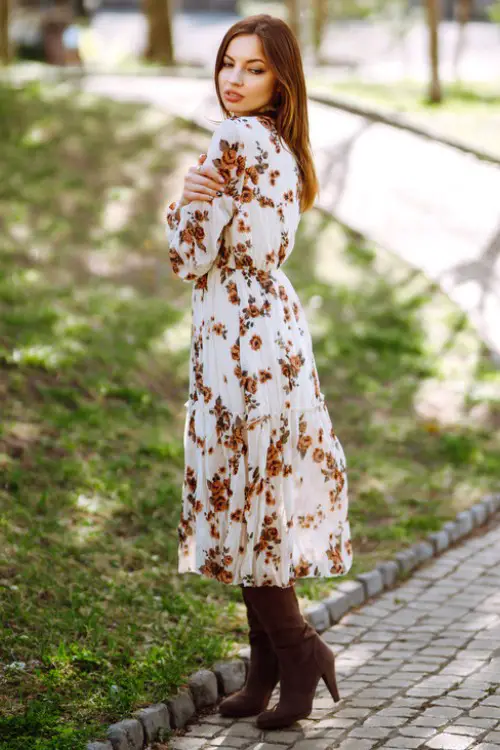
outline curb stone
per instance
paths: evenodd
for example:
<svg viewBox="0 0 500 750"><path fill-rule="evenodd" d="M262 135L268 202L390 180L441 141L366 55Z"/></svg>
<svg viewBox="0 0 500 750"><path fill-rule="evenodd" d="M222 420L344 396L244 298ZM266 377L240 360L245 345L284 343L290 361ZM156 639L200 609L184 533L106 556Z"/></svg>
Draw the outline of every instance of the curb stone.
<svg viewBox="0 0 500 750"><path fill-rule="evenodd" d="M388 588L392 586L396 581L398 577L399 569L397 562L393 560L389 560L378 564L377 567L380 571L382 575L383 584L384 588Z"/></svg>
<svg viewBox="0 0 500 750"><path fill-rule="evenodd" d="M383 591L384 587L383 577L381 571L376 568L368 572L357 575L357 580L363 584L365 591L365 598L367 599Z"/></svg>
<svg viewBox="0 0 500 750"><path fill-rule="evenodd" d="M486 521L488 514L488 510L486 506L480 503L477 503L471 507L469 512L471 513L473 520L474 527L480 526Z"/></svg>
<svg viewBox="0 0 500 750"><path fill-rule="evenodd" d="M441 552L443 552L449 547L450 543L450 539L448 533L444 530L440 530L442 531L433 532L429 534L427 538L433 547L435 556Z"/></svg>
<svg viewBox="0 0 500 750"><path fill-rule="evenodd" d="M214 665L213 670L217 679L220 695L228 695L242 688L245 682L246 676L246 667L244 661L238 658L227 661L218 662Z"/></svg>
<svg viewBox="0 0 500 750"><path fill-rule="evenodd" d="M428 541L424 541L415 544L412 549L414 550L417 560L417 564L424 562L430 559L434 556L434 548L432 544Z"/></svg>
<svg viewBox="0 0 500 750"><path fill-rule="evenodd" d="M343 581L337 586L337 590L346 595L349 603L349 609L357 607L364 603L365 599L364 587L362 583L358 581L348 580L347 581Z"/></svg>
<svg viewBox="0 0 500 750"><path fill-rule="evenodd" d="M485 524L500 508L500 493L486 496L468 510L459 512L455 521L447 521L439 531L429 533L426 541L420 542L395 555L394 559L378 563L373 570L358 575L355 580L342 581L327 598L305 609L303 613L305 619L320 633L334 625L350 610L356 609L372 596L391 588L412 570L439 556L454 541L461 539ZM181 728L196 714L198 709L212 706L225 695L238 689L244 685L248 668L249 646L241 649L237 657L227 661L217 662L211 670L203 669L192 674L188 680L189 687L170 700L135 712L133 719L126 719L110 726L108 730L108 742L89 742L85 750L146 750L149 742L159 738L158 733L170 728ZM161 717L161 726L156 726L156 720Z"/></svg>
<svg viewBox="0 0 500 750"><path fill-rule="evenodd" d="M460 531L459 526L456 522L452 521L448 521L442 527L448 534L451 542L456 542L460 537Z"/></svg>
<svg viewBox="0 0 500 750"><path fill-rule="evenodd" d="M405 574L409 573L412 570L419 564L419 562L416 551L413 546L394 555L394 558L398 565L399 565L400 573Z"/></svg>
<svg viewBox="0 0 500 750"><path fill-rule="evenodd" d="M136 719L126 719L111 725L108 729L107 736L114 750L141 750L144 746L144 733L141 722Z"/></svg>
<svg viewBox="0 0 500 750"><path fill-rule="evenodd" d="M339 621L342 617L349 609L349 602L347 596L338 591L334 591L330 596L326 598L323 602L329 613L330 617L330 621L335 623Z"/></svg>
<svg viewBox="0 0 500 750"><path fill-rule="evenodd" d="M461 538L471 532L474 527L474 520L473 515L470 510L468 511L463 511L457 514L456 518L456 522L459 528L460 538Z"/></svg>
<svg viewBox="0 0 500 750"><path fill-rule="evenodd" d="M213 705L217 702L218 696L218 683L216 674L212 671L207 669L202 669L190 676L188 685L191 692L196 709L208 707Z"/></svg>
<svg viewBox="0 0 500 750"><path fill-rule="evenodd" d="M195 705L191 693L189 689L180 690L177 696L167 702L172 728L182 728L188 720L196 713Z"/></svg>
<svg viewBox="0 0 500 750"><path fill-rule="evenodd" d="M142 725L146 742L148 743L158 739L162 739L162 735L170 730L170 715L167 707L164 703L159 703L136 711L132 716L140 721Z"/></svg>

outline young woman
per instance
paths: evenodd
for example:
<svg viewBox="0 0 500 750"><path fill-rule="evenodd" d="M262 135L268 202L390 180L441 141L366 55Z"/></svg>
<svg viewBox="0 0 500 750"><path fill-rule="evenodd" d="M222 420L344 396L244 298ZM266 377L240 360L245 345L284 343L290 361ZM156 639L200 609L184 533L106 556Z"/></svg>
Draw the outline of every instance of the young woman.
<svg viewBox="0 0 500 750"><path fill-rule="evenodd" d="M322 676L334 700L338 700L333 653L300 613L294 586L296 579L345 575L352 565L345 456L331 423L318 378L307 321L299 299L282 266L291 253L301 214L313 205L318 189L309 140L306 88L299 47L289 27L281 20L265 14L244 18L229 29L222 41L215 64L216 92L225 118L214 132L205 161L187 172L182 198L169 206L166 218L170 262L175 276L193 284L190 386L184 434L185 468L182 511L179 526L179 572L195 572L241 588L248 616L251 657L245 688L220 703L220 714L237 717L259 714L255 723L262 729L282 728L310 714L316 687ZM264 710L279 679L281 699L272 711Z"/></svg>

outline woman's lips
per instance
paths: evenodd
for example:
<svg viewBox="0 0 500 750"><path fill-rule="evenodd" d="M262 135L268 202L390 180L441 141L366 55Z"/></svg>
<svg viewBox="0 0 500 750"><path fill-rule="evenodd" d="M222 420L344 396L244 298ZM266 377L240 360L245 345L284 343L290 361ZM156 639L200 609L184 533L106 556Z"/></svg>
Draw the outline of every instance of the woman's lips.
<svg viewBox="0 0 500 750"><path fill-rule="evenodd" d="M223 96L229 101L233 102L237 102L244 98L243 96L232 92L228 92Z"/></svg>

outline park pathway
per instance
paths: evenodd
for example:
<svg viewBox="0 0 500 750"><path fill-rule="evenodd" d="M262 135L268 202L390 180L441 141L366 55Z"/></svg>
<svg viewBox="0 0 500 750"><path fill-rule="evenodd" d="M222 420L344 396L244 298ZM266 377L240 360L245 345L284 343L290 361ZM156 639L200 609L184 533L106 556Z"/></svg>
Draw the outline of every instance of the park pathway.
<svg viewBox="0 0 500 750"><path fill-rule="evenodd" d="M500 363L500 171L497 165L419 135L311 100L309 106L312 144L321 187L318 205L346 225L399 256L434 280L465 312ZM219 109L211 80L152 76L89 76L81 82L83 89L120 99L142 100L189 119L212 131L220 118Z"/></svg>
<svg viewBox="0 0 500 750"><path fill-rule="evenodd" d="M254 726L254 717L236 720L226 719L215 713L198 719L187 725L185 735L170 738L169 750L211 750L216 748L254 750L364 750L396 748L403 750L500 750L500 529L499 524L481 536L473 537L427 564L402 585L379 596L349 615L321 635L335 652L341 701L335 705L321 680L310 717L284 730L263 732Z"/></svg>

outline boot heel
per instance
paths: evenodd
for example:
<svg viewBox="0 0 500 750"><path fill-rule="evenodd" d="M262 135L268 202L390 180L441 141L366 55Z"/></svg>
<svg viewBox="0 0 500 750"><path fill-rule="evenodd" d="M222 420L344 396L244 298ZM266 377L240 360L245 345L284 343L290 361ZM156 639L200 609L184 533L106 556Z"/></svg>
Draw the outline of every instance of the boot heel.
<svg viewBox="0 0 500 750"><path fill-rule="evenodd" d="M336 702L340 702L340 697L336 681L335 672L334 667L330 672L322 674L322 677L335 703Z"/></svg>

